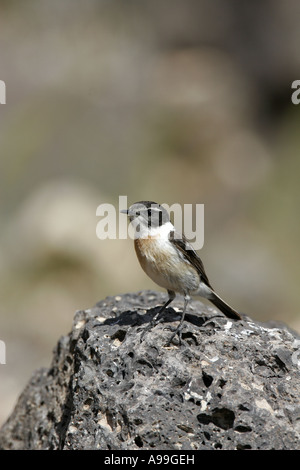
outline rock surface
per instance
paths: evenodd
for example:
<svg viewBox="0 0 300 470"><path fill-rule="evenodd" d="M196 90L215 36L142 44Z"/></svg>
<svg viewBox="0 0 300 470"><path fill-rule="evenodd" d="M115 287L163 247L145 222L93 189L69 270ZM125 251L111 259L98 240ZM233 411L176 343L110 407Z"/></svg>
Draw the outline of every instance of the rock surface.
<svg viewBox="0 0 300 470"><path fill-rule="evenodd" d="M51 367L36 371L20 397L14 410L0 432L0 449L155 449L159 450L236 449L300 449L300 413L299 396L300 384L299 337L284 326L271 327L245 318L239 322L233 322L221 315L216 316L216 310L197 301L191 301L184 326L182 346L175 344L177 337L168 348L166 344L171 334L170 327L176 327L183 300L178 297L166 311L164 321L142 336L144 329L167 296L162 293L144 291L138 293L106 298L91 309L76 313L71 333L61 338L56 346Z"/></svg>

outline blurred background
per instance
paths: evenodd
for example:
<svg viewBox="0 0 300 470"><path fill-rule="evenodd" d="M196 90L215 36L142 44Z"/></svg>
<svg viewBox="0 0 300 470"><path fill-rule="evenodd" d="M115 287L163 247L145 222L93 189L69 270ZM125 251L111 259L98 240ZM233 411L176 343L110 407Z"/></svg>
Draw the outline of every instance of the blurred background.
<svg viewBox="0 0 300 470"><path fill-rule="evenodd" d="M281 321L300 332L299 299L299 234L300 108L291 103L291 83L300 78L300 5L298 1L182 0L63 0L0 0L0 79L6 82L6 105L0 105L0 339L6 343L6 365L0 365L0 424L10 414L18 396L36 368L50 365L53 349L59 337L70 332L74 311L90 307L106 296L156 287L139 268L131 240L99 240L96 236L96 207L104 202L118 205L119 195L127 195L129 203L146 199L169 204L205 204L205 243L200 253L212 284L223 298L237 309L256 319Z"/></svg>

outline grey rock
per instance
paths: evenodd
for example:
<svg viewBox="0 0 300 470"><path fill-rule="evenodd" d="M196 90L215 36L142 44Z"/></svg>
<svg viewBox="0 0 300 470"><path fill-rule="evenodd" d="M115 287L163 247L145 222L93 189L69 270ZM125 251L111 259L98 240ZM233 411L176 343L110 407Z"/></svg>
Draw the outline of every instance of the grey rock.
<svg viewBox="0 0 300 470"><path fill-rule="evenodd" d="M198 301L190 302L180 346L174 340L170 346L165 346L171 334L170 328L177 325L182 303L180 297L166 310L163 321L143 335L143 331L166 297L163 293L145 291L106 298L90 310L76 312L71 333L61 338L55 348L51 367L36 371L21 395L15 409L0 431L0 448L5 449L124 449L192 450L203 449L300 449L300 409L299 402L300 374L299 336L283 325L275 327L254 321L245 316L241 322L230 321L212 308Z"/></svg>

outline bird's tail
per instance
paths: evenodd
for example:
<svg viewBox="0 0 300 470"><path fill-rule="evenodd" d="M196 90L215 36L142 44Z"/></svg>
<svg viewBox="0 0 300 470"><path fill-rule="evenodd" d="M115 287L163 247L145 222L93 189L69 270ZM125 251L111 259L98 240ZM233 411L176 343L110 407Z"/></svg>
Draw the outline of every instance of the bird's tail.
<svg viewBox="0 0 300 470"><path fill-rule="evenodd" d="M242 318L239 313L232 308L224 301L214 292L213 291L209 297L209 300L222 312L223 312L226 317L236 320L241 320Z"/></svg>

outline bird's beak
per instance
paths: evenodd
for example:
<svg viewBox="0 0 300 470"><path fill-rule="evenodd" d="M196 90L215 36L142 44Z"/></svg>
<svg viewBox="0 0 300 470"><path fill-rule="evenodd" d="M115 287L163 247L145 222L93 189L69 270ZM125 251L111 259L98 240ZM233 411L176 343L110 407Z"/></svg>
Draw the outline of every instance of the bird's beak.
<svg viewBox="0 0 300 470"><path fill-rule="evenodd" d="M124 213L124 214L128 215L129 211L128 209L124 209L126 210L121 210L120 213Z"/></svg>

